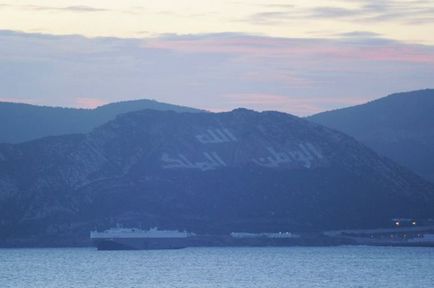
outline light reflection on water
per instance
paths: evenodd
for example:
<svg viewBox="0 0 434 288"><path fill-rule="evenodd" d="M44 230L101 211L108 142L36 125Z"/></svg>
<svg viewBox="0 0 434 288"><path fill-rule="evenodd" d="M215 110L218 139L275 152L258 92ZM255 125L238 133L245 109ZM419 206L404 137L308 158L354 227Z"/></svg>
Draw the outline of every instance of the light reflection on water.
<svg viewBox="0 0 434 288"><path fill-rule="evenodd" d="M48 249L0 249L0 288L39 287L43 288L78 287L126 288L135 287L160 287L164 288L182 287L190 288L225 287L249 288L254 287L268 288L291 287L416 287L434 287L434 248L363 247L347 246L339 247L235 248L192 248L177 250L137 251L97 251L92 248Z"/></svg>

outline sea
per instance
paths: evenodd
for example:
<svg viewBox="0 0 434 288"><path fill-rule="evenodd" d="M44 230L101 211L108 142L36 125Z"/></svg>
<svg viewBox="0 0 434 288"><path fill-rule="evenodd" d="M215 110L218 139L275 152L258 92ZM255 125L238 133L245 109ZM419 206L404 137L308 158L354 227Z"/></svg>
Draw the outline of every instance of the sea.
<svg viewBox="0 0 434 288"><path fill-rule="evenodd" d="M191 248L176 250L130 251L98 251L93 248L18 249L0 249L0 288L56 288L71 287L131 288L135 287L188 288L247 288L258 287L262 288L311 287L413 287L417 288L434 287L434 248L373 247L359 246L342 246L338 247L278 247L252 248L248 247L236 248Z"/></svg>

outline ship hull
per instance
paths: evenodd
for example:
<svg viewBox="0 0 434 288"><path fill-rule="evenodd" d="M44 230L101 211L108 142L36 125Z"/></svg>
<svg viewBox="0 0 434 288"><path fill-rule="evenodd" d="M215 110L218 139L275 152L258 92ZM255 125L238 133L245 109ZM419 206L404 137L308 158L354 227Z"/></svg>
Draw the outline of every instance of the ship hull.
<svg viewBox="0 0 434 288"><path fill-rule="evenodd" d="M268 238L264 237L252 238L235 238L223 235L204 235L185 238L180 238L176 239L172 238L119 238L97 239L93 239L94 243L98 250L144 250L167 249L179 249L189 247L263 247L272 246L276 247L291 246L332 246L336 245L349 244L349 242L343 241L340 239L334 239L327 237L288 238Z"/></svg>
<svg viewBox="0 0 434 288"><path fill-rule="evenodd" d="M116 238L112 239L96 239L93 241L98 250L146 250L169 249L179 249L187 247L187 241L181 238L177 239L169 238Z"/></svg>

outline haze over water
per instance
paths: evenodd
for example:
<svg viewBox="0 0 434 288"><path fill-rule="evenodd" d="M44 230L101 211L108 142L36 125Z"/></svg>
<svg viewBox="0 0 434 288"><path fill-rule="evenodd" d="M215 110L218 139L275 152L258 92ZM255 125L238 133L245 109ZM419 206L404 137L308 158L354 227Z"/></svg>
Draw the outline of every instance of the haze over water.
<svg viewBox="0 0 434 288"><path fill-rule="evenodd" d="M263 288L298 287L411 287L433 287L434 279L434 249L428 248L363 247L298 247L276 248L192 248L177 250L133 251L97 251L91 248L51 249L0 249L0 287L5 288L95 287L109 288L114 287L130 288L135 287L202 287L231 287L244 288L259 287Z"/></svg>

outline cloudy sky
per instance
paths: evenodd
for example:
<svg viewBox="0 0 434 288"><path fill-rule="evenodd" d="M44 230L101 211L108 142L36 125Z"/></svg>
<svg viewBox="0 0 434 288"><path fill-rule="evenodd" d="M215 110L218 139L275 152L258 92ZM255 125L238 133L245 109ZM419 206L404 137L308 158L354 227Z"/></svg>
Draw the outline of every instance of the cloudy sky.
<svg viewBox="0 0 434 288"><path fill-rule="evenodd" d="M79 107L93 107L109 102L142 98L148 98L216 111L229 110L240 106L261 110L279 110L299 115L306 115L321 111L365 102L395 92L434 87L434 1L417 0L291 1L236 0L232 1L168 0L149 1L129 0L75 0L0 0L0 100L47 105Z"/></svg>

